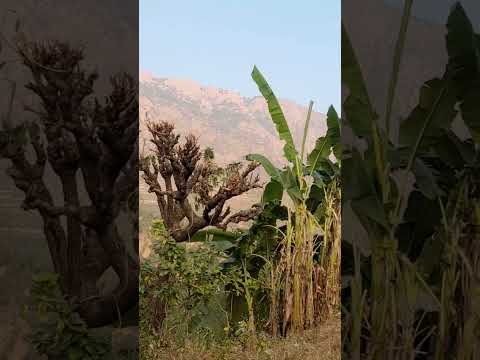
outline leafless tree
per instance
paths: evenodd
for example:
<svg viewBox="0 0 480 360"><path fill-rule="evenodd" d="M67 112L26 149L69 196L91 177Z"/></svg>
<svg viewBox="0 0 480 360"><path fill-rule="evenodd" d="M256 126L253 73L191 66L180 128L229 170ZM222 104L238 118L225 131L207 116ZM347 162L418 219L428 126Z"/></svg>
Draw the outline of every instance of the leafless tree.
<svg viewBox="0 0 480 360"><path fill-rule="evenodd" d="M173 238L178 242L186 241L198 231L209 226L226 229L229 224L251 220L260 213L260 207L256 205L249 209L232 214L230 207L226 206L226 202L253 189L261 187L258 175L253 174L259 164L250 161L247 165L233 166L221 183L213 181L218 174L219 167L214 164L212 153L209 147L202 153L196 137L190 134L185 137L185 141L180 142L180 135L176 134L173 125L168 122L154 122L148 119L147 126L153 146L153 155L141 154L140 169L150 192L155 194L162 219Z"/></svg>
<svg viewBox="0 0 480 360"><path fill-rule="evenodd" d="M128 253L125 245L127 239L122 238L117 227L116 219L138 186L138 96L136 80L127 74L114 75L111 79L112 91L103 102L93 96L93 86L98 77L95 72L88 72L82 68L83 52L61 42L33 42L24 40L16 43L16 49L23 63L30 71L32 79L26 86L39 100L39 108L26 108L34 114L34 121L14 121L23 124L0 131L0 158L9 159L11 164L8 172L17 187L25 193L23 209L37 211L43 221L43 228L55 270L59 274L62 289L70 298L78 301L80 314L89 326L101 326L112 322L138 302L138 259ZM63 194L63 205L54 204L52 189L43 177L48 162L60 181ZM119 278L118 286L111 292L106 294L99 292L96 285L99 278L111 266ZM85 202L80 200L80 192L82 185L90 198ZM30 145L34 148L35 157L33 161L27 156ZM62 218L66 219L66 225L62 224Z"/></svg>

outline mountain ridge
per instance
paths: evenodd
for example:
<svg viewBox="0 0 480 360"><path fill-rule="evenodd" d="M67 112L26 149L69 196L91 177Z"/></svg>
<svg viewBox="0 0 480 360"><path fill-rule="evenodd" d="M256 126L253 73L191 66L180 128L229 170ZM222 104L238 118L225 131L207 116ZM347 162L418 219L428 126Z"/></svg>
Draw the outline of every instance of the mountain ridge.
<svg viewBox="0 0 480 360"><path fill-rule="evenodd" d="M140 71L140 119L141 141L149 140L145 124L146 118L156 121L164 120L174 123L177 131L183 135L190 133L198 136L202 147L210 146L214 149L218 163L223 164L240 160L249 153L260 153L270 158L278 165L284 164L282 148L283 144L278 138L274 125L269 116L266 102L262 96L246 97L237 92L212 86L205 86L190 79L177 79L158 77L146 71ZM279 98L297 146L300 145L304 124L307 114L307 107L290 100ZM325 115L318 112L313 112L307 142L307 148L312 148L317 138L325 133L326 129Z"/></svg>

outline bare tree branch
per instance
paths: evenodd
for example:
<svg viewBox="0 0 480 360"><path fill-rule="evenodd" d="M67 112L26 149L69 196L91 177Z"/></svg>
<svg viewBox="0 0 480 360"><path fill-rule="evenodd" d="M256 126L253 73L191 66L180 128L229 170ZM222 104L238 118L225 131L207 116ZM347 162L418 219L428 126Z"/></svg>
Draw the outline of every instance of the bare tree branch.
<svg viewBox="0 0 480 360"><path fill-rule="evenodd" d="M57 41L45 42L29 42L22 38L16 44L16 50L25 66L30 70L32 80L25 86L40 99L38 108L25 108L35 116L36 123L28 123L0 132L0 158L10 159L11 165L7 172L12 178L16 186L26 194L23 206L26 210L37 210L42 217L45 233L55 270L60 276L63 291L70 297L79 297L83 299L80 313L90 326L103 326L117 319L119 309L122 314L137 302L139 264L127 253L124 242L117 230L116 218L123 205L138 186L138 96L136 81L129 74L118 74L111 78L112 91L103 103L93 97L93 85L99 75L82 69L83 51ZM95 291L98 278L110 265L120 278L120 283L109 295L93 296L87 292ZM50 192L43 180L43 174L48 161L62 184L64 205L55 206ZM77 176L80 170L91 204L80 206ZM98 260L96 266L88 271L81 271L88 268L91 260L82 255L87 249ZM27 160L26 154L29 144L34 148L35 161L31 163ZM66 216L66 227L59 219Z"/></svg>
<svg viewBox="0 0 480 360"><path fill-rule="evenodd" d="M218 226L219 228L226 229L229 224L235 223L237 224L241 222L247 222L254 219L261 213L262 209L260 205L256 204L254 205L253 205L251 209L239 211L232 215Z"/></svg>
<svg viewBox="0 0 480 360"><path fill-rule="evenodd" d="M257 209L246 210L226 220L231 211L229 207L225 208L226 201L261 186L258 175L254 176L253 172L258 168L259 164L250 162L244 168L237 166L229 173L224 169L219 168L213 161L213 155L203 156L198 143L198 138L190 134L185 137L184 141L180 143L180 136L174 133L174 126L167 122L154 122L148 119L147 128L151 136L151 142L154 146L152 155L142 154L140 160L140 170L150 192L156 195L161 215L173 238L177 241L184 241L191 237L199 230L208 226L215 226L226 228L229 223L240 222L244 219L249 220L257 213ZM222 184L217 184L220 173L226 176ZM193 202L204 209L198 212L193 209Z"/></svg>

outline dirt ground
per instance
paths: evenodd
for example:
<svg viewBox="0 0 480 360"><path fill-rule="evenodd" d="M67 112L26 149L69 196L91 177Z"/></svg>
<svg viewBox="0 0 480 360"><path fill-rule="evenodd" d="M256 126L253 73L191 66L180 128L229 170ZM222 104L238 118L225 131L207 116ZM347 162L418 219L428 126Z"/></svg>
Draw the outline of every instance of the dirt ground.
<svg viewBox="0 0 480 360"><path fill-rule="evenodd" d="M247 350L240 345L234 345L213 346L209 349L203 349L198 345L191 343L176 349L159 349L155 356L150 360L339 360L341 357L341 332L340 317L336 316L317 328L307 331L302 335L296 336L292 336L282 339L261 338L258 342L255 350Z"/></svg>

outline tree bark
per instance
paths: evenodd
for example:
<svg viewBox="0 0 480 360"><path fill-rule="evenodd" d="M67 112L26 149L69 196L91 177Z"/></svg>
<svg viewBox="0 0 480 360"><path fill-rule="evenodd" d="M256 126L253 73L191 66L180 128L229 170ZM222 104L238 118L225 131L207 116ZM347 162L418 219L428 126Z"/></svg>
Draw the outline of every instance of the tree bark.
<svg viewBox="0 0 480 360"><path fill-rule="evenodd" d="M118 233L116 225L113 223L108 225L98 233L98 239L109 258L109 262L119 278L119 283L115 289L109 294L97 298L85 300L81 305L79 313L91 327L96 327L105 325L121 319L121 315L138 303L139 267L138 261L128 254L124 243Z"/></svg>
<svg viewBox="0 0 480 360"><path fill-rule="evenodd" d="M79 297L82 285L81 276L81 268L80 263L81 259L82 239L82 227L80 222L75 217L67 215L66 230L67 235L65 248L66 256L59 261L66 262L64 265L67 287L66 292L71 296ZM78 208L80 205L77 183L74 172L65 174L60 177L63 186L64 200L64 204Z"/></svg>

